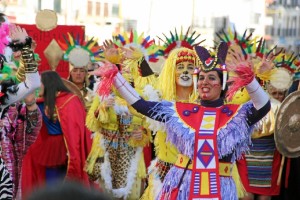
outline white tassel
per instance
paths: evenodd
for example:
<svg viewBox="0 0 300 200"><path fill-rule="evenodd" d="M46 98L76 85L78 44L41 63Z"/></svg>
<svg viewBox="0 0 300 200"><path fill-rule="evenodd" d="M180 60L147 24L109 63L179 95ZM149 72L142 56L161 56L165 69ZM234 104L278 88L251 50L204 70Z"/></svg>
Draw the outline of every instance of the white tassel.
<svg viewBox="0 0 300 200"><path fill-rule="evenodd" d="M193 80L194 90L195 94L197 91L197 87L198 77L199 69L197 68L195 68L193 75Z"/></svg>
<svg viewBox="0 0 300 200"><path fill-rule="evenodd" d="M227 72L228 74L225 63L223 66L222 64L223 77L222 90L225 90L227 79Z"/></svg>

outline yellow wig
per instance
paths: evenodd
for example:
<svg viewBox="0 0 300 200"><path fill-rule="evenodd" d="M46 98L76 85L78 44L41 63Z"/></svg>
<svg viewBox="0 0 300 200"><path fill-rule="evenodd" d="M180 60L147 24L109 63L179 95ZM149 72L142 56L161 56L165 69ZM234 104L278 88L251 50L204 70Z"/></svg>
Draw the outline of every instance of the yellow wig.
<svg viewBox="0 0 300 200"><path fill-rule="evenodd" d="M178 56L180 52L186 52L190 55L194 55L192 56L185 56L183 59L184 61L189 60L193 60L195 66L199 66L199 61L195 51L187 48L182 47L172 50L165 62L161 72L158 79L157 88L161 93L162 95L162 99L169 101L173 101L176 100L176 90L175 77L176 63L179 59L183 60L181 59L183 58ZM198 97L198 94L194 90L192 95L191 93L190 100L190 102L194 102Z"/></svg>

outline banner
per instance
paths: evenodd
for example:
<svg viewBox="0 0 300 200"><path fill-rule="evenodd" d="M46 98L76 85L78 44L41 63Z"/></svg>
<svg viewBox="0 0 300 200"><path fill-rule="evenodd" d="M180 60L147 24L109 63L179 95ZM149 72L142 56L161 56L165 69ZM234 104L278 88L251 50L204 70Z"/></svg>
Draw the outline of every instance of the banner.
<svg viewBox="0 0 300 200"><path fill-rule="evenodd" d="M36 50L35 48L35 53L39 54L39 56L41 59L40 64L38 69L40 73L46 70L51 70L51 68L44 54L44 51L53 39L57 41L64 41L63 35L67 36L67 32L72 33L75 35L79 34L80 38L84 39L85 35L85 26L69 25L58 25L57 27L50 31L42 31L37 28L35 24L31 25L25 24L18 24L20 27L25 28L28 34L32 39L36 41L37 45ZM56 69L57 73L58 72L61 77L66 78L69 76L69 63L65 61L61 60L58 65Z"/></svg>

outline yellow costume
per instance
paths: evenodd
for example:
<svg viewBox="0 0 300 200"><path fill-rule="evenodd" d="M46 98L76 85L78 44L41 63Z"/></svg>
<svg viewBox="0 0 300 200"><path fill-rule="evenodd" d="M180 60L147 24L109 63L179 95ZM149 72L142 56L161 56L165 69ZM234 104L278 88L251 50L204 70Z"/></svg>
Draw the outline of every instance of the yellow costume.
<svg viewBox="0 0 300 200"><path fill-rule="evenodd" d="M143 188L143 183L142 179L145 179L147 175L143 151L143 147L147 145L151 142L151 133L147 128L148 125L145 118L126 103L118 94L114 87L109 97L95 96L92 104L87 116L86 124L89 129L95 133L91 151L87 161L86 169L92 180L98 179L100 186L105 189L116 198L129 199L135 200L140 198ZM134 85L136 89L142 96L142 90L145 85L152 83L155 79L154 75L148 70L146 74L141 69L145 61L149 59L148 55L144 55L137 47L132 53L132 57L125 60L122 56L121 50L117 49L117 54L110 54L106 51L105 56L107 60L116 64L123 63L120 67L121 72L128 81ZM132 37L119 35L120 41L114 41L116 46L120 46L130 47L130 43L129 38L137 37L137 34L134 30ZM155 53L155 47L145 43L142 35L134 40L150 47L149 53ZM114 98L114 103L108 103Z"/></svg>
<svg viewBox="0 0 300 200"><path fill-rule="evenodd" d="M146 169L143 156L143 147L150 142L150 133L144 128L145 124L145 120L126 104L128 103L118 96L115 96L115 105L107 108L105 100L101 100L99 96L96 96L88 113L86 126L95 133L91 152L87 160L87 172L93 176L93 179L101 178L102 187L106 189L113 194L113 197L129 199L138 199L140 195L140 191L132 192L133 184L140 184L142 178L146 178ZM142 137L138 139L132 138L133 130L143 129ZM96 162L99 166L98 177L93 172Z"/></svg>
<svg viewBox="0 0 300 200"><path fill-rule="evenodd" d="M167 142L167 135L165 131L161 130L156 132L154 141L156 157L156 159L152 161L151 165L148 170L149 175L148 186L143 194L142 199L155 199L160 191L163 181L165 176L176 161L179 154L177 148L169 142ZM194 51L190 49L181 47L176 49L172 50L169 55L165 62L161 72L158 78L157 85L156 87L159 92L161 96L161 99L169 101L174 101L178 100L176 92L175 72L176 64L180 60L183 62L189 60L193 60L194 66L197 66L198 61ZM197 93L194 89L192 91L184 102L195 103L197 100ZM182 52L189 53L190 57L186 56L184 58L180 56Z"/></svg>

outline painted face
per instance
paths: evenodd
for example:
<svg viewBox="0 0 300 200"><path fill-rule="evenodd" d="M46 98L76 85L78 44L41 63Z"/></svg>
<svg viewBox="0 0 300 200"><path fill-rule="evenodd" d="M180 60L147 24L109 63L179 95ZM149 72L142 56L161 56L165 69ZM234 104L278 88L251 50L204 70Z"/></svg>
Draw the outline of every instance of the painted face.
<svg viewBox="0 0 300 200"><path fill-rule="evenodd" d="M201 71L199 75L198 86L198 91L202 100L216 100L220 98L222 87L221 81L216 71L212 71L206 72Z"/></svg>
<svg viewBox="0 0 300 200"><path fill-rule="evenodd" d="M76 84L80 84L84 83L86 74L87 73L85 69L83 68L75 68L70 72L70 76L72 77L72 82Z"/></svg>
<svg viewBox="0 0 300 200"><path fill-rule="evenodd" d="M195 67L193 63L186 61L184 62L178 63L176 66L176 72L175 70L176 80L176 84L185 87L189 87L193 85L193 81L192 77L194 70Z"/></svg>

